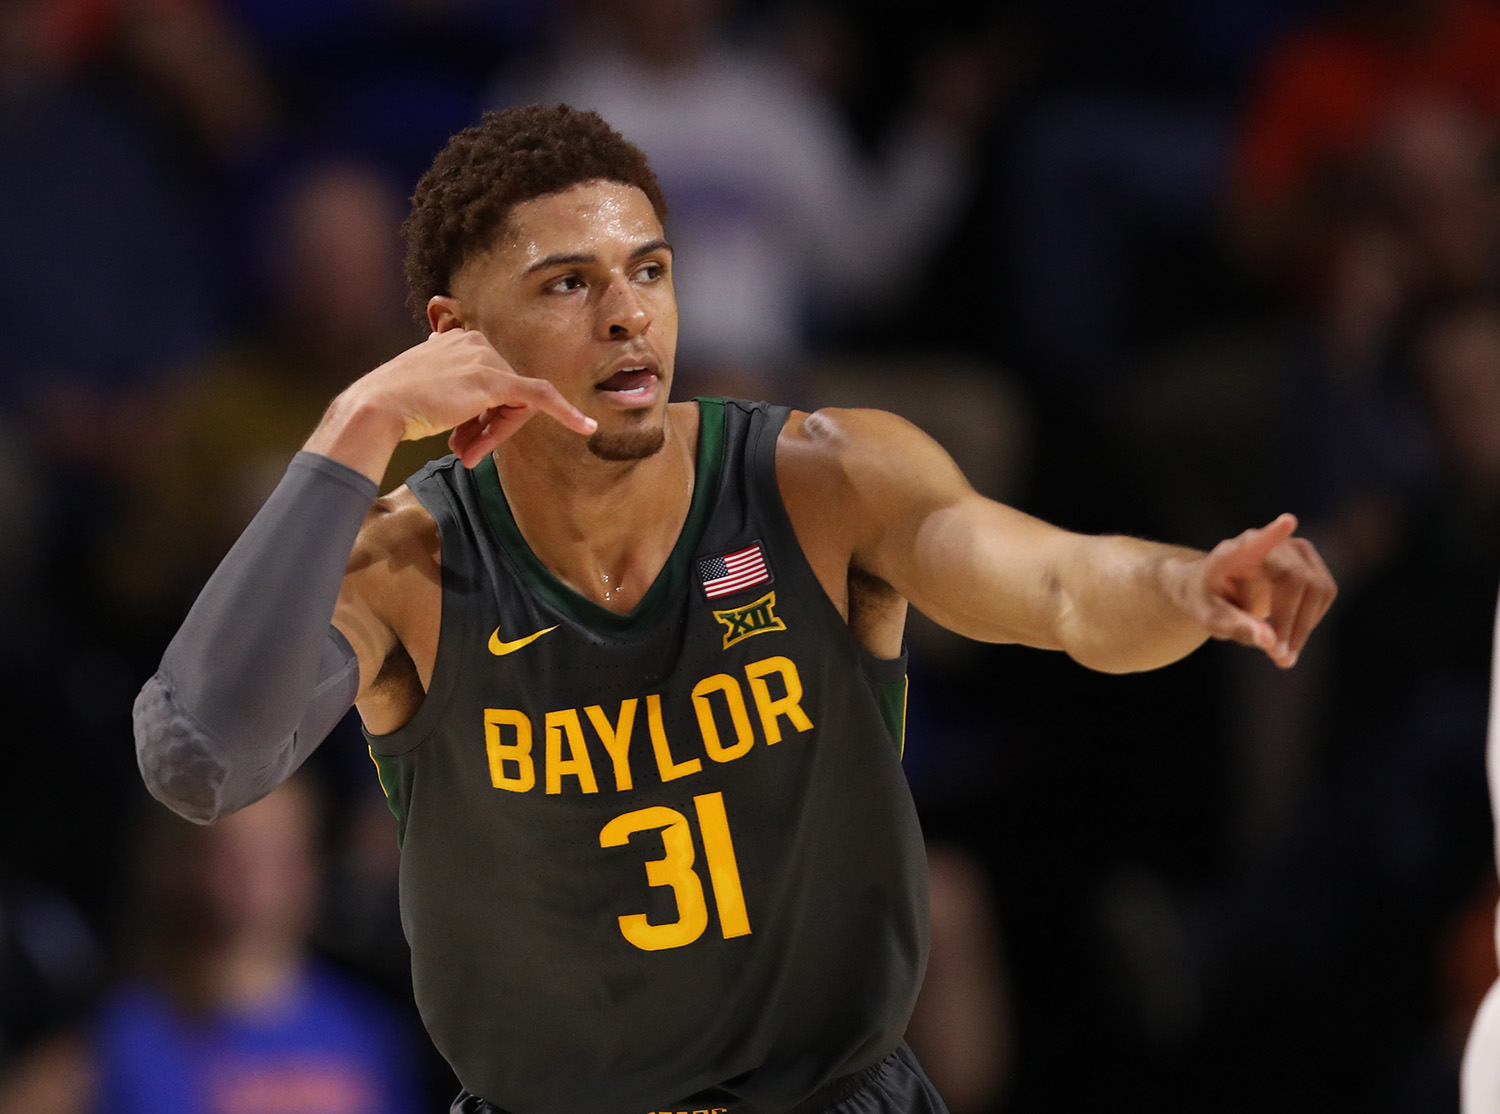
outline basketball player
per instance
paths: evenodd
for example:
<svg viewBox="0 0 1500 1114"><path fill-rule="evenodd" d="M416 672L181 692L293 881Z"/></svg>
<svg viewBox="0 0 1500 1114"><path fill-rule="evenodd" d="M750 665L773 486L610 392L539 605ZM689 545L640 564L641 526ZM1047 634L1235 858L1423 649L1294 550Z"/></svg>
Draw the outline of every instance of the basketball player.
<svg viewBox="0 0 1500 1114"><path fill-rule="evenodd" d="M668 402L678 321L665 203L643 155L595 116L559 106L494 113L453 139L418 185L407 224L409 281L431 337L356 382L335 400L271 498L211 579L136 704L137 748L147 786L174 810L206 823L269 792L356 703L403 842L401 893L417 1000L431 1035L466 1089L452 1109L462 1112L645 1114L649 1111L943 1111L943 1105L901 1040L926 961L927 935L923 845L900 765L905 691L902 631L907 602L971 638L1060 649L1098 670L1142 670L1177 660L1211 637L1243 641L1290 667L1335 593L1329 574L1288 515L1201 553L1127 538L1075 536L975 495L939 446L902 420L874 411L793 412L758 402ZM376 484L398 442L450 429L453 456L428 466L392 496L376 499Z"/></svg>

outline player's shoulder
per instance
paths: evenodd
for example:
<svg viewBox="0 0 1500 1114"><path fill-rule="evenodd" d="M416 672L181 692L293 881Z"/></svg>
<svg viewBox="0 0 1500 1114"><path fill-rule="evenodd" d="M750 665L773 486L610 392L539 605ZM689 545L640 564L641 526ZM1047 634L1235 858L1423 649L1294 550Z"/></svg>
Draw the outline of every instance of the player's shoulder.
<svg viewBox="0 0 1500 1114"><path fill-rule="evenodd" d="M407 485L403 485L375 500L367 514L357 540L351 566L389 561L422 563L424 558L437 562L439 551L439 531L436 521Z"/></svg>
<svg viewBox="0 0 1500 1114"><path fill-rule="evenodd" d="M779 475L813 481L818 479L856 481L873 470L878 471L924 464L932 454L944 455L933 440L913 423L891 412L866 408L828 408L807 411L793 409L782 429L777 442L777 466Z"/></svg>
<svg viewBox="0 0 1500 1114"><path fill-rule="evenodd" d="M778 437L775 453L775 476L788 510L795 505L817 505L821 513L856 531L881 528L893 519L920 513L956 501L972 490L952 458L935 440L900 415L878 409L823 409L791 412Z"/></svg>
<svg viewBox="0 0 1500 1114"><path fill-rule="evenodd" d="M921 432L912 423L892 412L869 408L826 407L813 410L792 409L781 431L779 445L807 449L814 452L833 453L868 446L877 446Z"/></svg>
<svg viewBox="0 0 1500 1114"><path fill-rule="evenodd" d="M892 522L960 499L968 487L947 453L916 426L900 416L882 410L829 408L811 411L792 411L778 436L775 472L781 496L805 549L825 538L852 551L882 534Z"/></svg>

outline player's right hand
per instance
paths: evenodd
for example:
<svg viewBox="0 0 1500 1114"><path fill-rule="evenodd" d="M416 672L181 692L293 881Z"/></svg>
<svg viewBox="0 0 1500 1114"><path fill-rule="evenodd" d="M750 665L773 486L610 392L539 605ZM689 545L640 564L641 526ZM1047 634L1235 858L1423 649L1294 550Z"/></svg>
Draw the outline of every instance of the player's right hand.
<svg viewBox="0 0 1500 1114"><path fill-rule="evenodd" d="M1337 594L1337 587L1321 556L1308 540L1294 536L1298 520L1285 513L1262 528L1252 529L1219 543L1213 550L1188 565L1182 587L1174 597L1202 623L1212 637L1258 647L1283 669L1295 664L1314 627L1321 621Z"/></svg>
<svg viewBox="0 0 1500 1114"><path fill-rule="evenodd" d="M593 432L596 423L567 402L549 381L518 375L479 330L452 328L437 332L366 376L372 390L381 392L403 419L401 440L414 440L452 429L450 445L471 466L535 414L543 412L583 436Z"/></svg>
<svg viewBox="0 0 1500 1114"><path fill-rule="evenodd" d="M357 380L336 399L305 448L334 458L375 478L377 482L397 443L452 430L448 445L470 468L539 412L583 436L593 432L597 424L564 399L549 381L517 374L480 332L459 328L438 331Z"/></svg>

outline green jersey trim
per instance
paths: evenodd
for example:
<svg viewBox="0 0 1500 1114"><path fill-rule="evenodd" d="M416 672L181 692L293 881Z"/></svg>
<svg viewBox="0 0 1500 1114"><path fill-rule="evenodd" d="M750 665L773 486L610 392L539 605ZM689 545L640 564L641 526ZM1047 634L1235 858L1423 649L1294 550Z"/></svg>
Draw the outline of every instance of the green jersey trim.
<svg viewBox="0 0 1500 1114"><path fill-rule="evenodd" d="M392 756L378 755L371 746L369 753L376 769L379 782L386 798L388 807L397 822L397 844L400 848L404 842L409 800L409 783L403 779L399 768L404 756Z"/></svg>
<svg viewBox="0 0 1500 1114"><path fill-rule="evenodd" d="M553 609L578 624L617 636L628 636L646 628L664 606L664 601L676 600L687 585L689 567L718 495L725 446L723 398L698 398L699 424L695 484L688 515L667 562L636 608L624 615L592 602L558 579L533 552L516 524L499 479L493 456L488 454L472 471L485 519L497 543L512 558L523 581L528 581L535 594Z"/></svg>
<svg viewBox="0 0 1500 1114"><path fill-rule="evenodd" d="M904 758L904 748L909 685L909 677L903 676L897 680L876 682L874 687L880 714L896 745L898 756Z"/></svg>

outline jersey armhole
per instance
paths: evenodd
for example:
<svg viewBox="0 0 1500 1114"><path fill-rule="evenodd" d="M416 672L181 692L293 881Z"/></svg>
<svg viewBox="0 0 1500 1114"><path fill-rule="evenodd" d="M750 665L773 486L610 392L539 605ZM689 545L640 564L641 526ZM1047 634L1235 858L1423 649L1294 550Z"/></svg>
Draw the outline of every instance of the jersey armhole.
<svg viewBox="0 0 1500 1114"><path fill-rule="evenodd" d="M431 679L421 703L410 721L390 732L377 734L362 730L374 759L394 758L410 754L423 744L436 730L458 684L465 658L461 648L470 641L470 616L460 604L460 596L451 588L469 575L469 570L452 567L459 548L451 536L445 537L444 525L462 522L453 494L445 484L432 482L411 485L413 494L434 519L438 527L439 540L440 596L439 632Z"/></svg>
<svg viewBox="0 0 1500 1114"><path fill-rule="evenodd" d="M783 406L766 406L766 419L751 432L756 441L751 445L752 479L778 540L785 542L782 548L796 564L798 578L809 585L809 590L820 601L819 606L843 632L843 636L854 650L868 682L879 691L886 686L899 685L903 723L908 654L904 638L901 653L895 658L883 658L874 654L856 637L822 585L807 559L785 506L776 472L776 456L779 437L790 417L791 408Z"/></svg>

